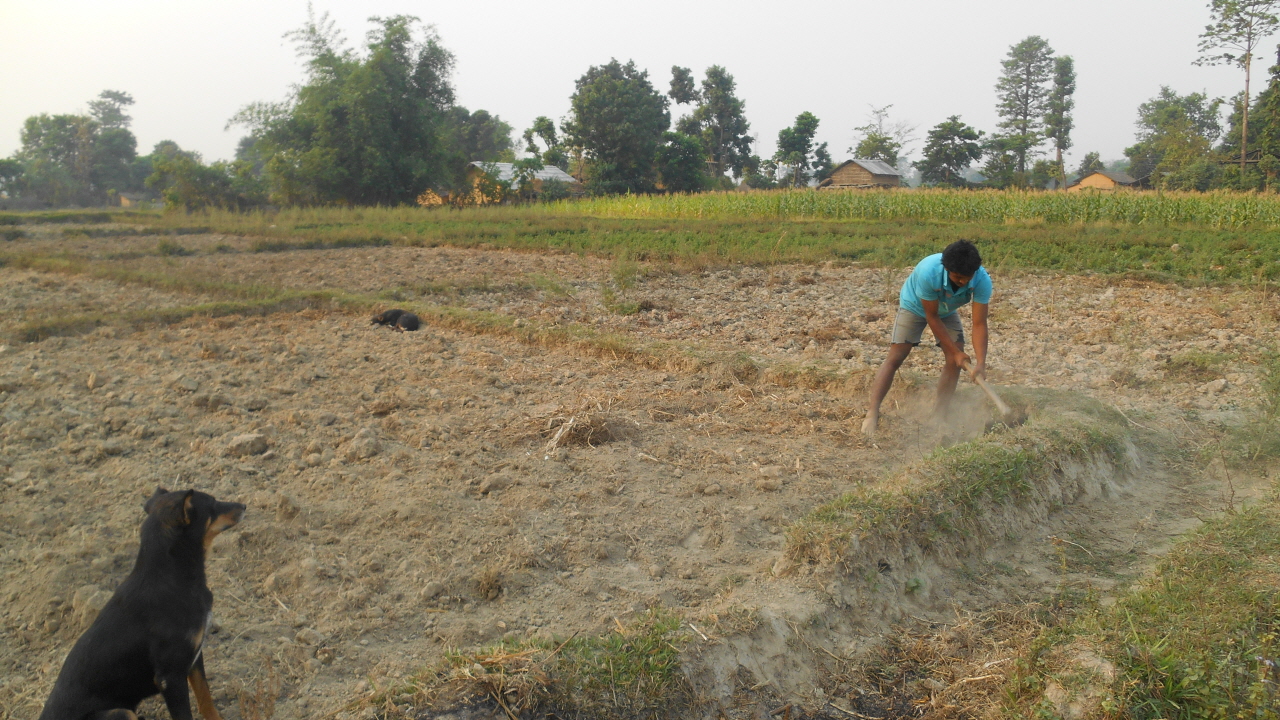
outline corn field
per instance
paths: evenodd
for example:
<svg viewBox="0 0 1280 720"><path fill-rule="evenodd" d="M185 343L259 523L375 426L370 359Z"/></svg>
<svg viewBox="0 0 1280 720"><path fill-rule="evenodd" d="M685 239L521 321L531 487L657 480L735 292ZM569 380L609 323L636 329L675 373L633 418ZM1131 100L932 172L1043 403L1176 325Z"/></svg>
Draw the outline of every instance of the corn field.
<svg viewBox="0 0 1280 720"><path fill-rule="evenodd" d="M1280 195L1223 192L1205 193L1170 193L1142 192L1088 193L904 189L876 191L828 191L794 190L667 195L615 196L557 203L549 210L600 217L692 219L847 220L919 220L993 223L1040 222L1055 224L1098 223L1155 226L1195 226L1223 229L1280 226Z"/></svg>

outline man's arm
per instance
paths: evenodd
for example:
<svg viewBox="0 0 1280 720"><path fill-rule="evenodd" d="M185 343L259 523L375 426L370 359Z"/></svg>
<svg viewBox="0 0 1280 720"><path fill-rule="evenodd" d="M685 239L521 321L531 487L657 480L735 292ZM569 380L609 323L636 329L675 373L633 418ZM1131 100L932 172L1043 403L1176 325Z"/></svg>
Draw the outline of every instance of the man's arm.
<svg viewBox="0 0 1280 720"><path fill-rule="evenodd" d="M970 358L950 337L938 314L939 301L921 299L921 304L925 312L926 322L937 339L947 359L958 367L962 367ZM983 351L985 357L985 320L984 327Z"/></svg>
<svg viewBox="0 0 1280 720"><path fill-rule="evenodd" d="M988 320L989 304L974 302L972 306L973 343L975 358L975 364L972 376L985 379L985 367L988 345Z"/></svg>

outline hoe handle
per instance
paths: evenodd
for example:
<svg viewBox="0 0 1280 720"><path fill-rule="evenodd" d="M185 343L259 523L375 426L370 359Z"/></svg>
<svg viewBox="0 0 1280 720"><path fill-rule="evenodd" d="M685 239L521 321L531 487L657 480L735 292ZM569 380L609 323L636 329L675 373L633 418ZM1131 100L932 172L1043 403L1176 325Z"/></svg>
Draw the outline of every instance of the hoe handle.
<svg viewBox="0 0 1280 720"><path fill-rule="evenodd" d="M985 392L1002 415L1007 416L1011 414L1011 410L1007 404L1003 402L1000 398L988 385L983 378L973 375L972 365L966 361L964 369L970 372L972 377L975 381Z"/></svg>

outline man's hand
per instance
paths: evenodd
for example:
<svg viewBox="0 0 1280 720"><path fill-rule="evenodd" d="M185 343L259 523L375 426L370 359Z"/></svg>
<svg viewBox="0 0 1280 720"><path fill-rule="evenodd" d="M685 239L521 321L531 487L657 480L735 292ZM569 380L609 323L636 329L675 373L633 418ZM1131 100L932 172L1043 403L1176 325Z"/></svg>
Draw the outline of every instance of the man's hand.
<svg viewBox="0 0 1280 720"><path fill-rule="evenodd" d="M962 350L957 348L953 354L948 354L947 359L956 366L962 368L968 368L972 362L970 357Z"/></svg>
<svg viewBox="0 0 1280 720"><path fill-rule="evenodd" d="M972 365L971 370L971 375L975 380L980 379L986 380L986 371L985 362L979 362Z"/></svg>

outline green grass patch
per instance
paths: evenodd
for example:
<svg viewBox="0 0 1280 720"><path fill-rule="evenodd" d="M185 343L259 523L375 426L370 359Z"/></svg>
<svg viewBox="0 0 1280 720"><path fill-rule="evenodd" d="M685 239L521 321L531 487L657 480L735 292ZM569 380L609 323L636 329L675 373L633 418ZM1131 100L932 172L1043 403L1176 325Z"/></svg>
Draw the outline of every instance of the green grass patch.
<svg viewBox="0 0 1280 720"><path fill-rule="evenodd" d="M945 540L1003 536L1005 528L987 526L985 516L998 508L1036 500L1047 480L1064 463L1090 463L1100 454L1117 466L1124 466L1127 434L1124 420L1116 411L1087 398L1049 391L1007 392L1010 405L1035 408L1028 422L1015 428L998 428L975 440L939 449L923 460L877 484L856 490L815 508L788 531L786 553L795 560L819 563L846 562L864 538L893 542L911 542L925 549Z"/></svg>
<svg viewBox="0 0 1280 720"><path fill-rule="evenodd" d="M1243 239L1235 227L1084 220L1077 222L1010 223L961 214L953 218L840 214L752 214L639 211L627 213L605 202L587 201L545 206L482 208L461 211L414 208L317 208L245 213L214 211L197 215L140 215L131 222L144 222L157 230L202 226L213 232L253 237L253 251L280 252L324 248L393 245L424 247L443 246L579 253L618 258L621 280L626 281L625 263L656 262L692 269L740 264L817 263L828 261L883 267L904 267L960 238L978 242L987 266L996 271L1028 270L1122 275L1195 284L1256 283L1280 280L1280 228L1258 225ZM963 199L1000 193L961 193ZM923 198L906 192L885 197ZM821 193L793 193L800 196L827 197ZM1063 194L1040 193L1044 197L1067 197Z"/></svg>
<svg viewBox="0 0 1280 720"><path fill-rule="evenodd" d="M156 252L161 255L168 256L184 256L194 254L189 249L176 242L167 239L160 241L157 245Z"/></svg>
<svg viewBox="0 0 1280 720"><path fill-rule="evenodd" d="M1280 458L1280 352L1273 349L1263 354L1261 363L1263 378L1260 387L1263 397L1261 404L1248 420L1227 429L1222 449L1226 456L1225 460L1236 466L1265 466Z"/></svg>
<svg viewBox="0 0 1280 720"><path fill-rule="evenodd" d="M1226 355L1196 350L1189 350L1173 356L1169 360L1165 368L1166 375L1172 379L1188 382L1204 382L1221 377L1223 366L1228 359Z"/></svg>
<svg viewBox="0 0 1280 720"><path fill-rule="evenodd" d="M1006 691L1006 713L1011 717L1060 717L1063 697L1083 703L1089 717L1142 718L1280 718L1280 508L1274 499L1209 522L1193 536L1175 546L1150 577L1108 609L1093 605L1067 626L1050 632L1036 643ZM1082 652L1105 659L1110 669L1095 662L1081 662Z"/></svg>
<svg viewBox="0 0 1280 720"><path fill-rule="evenodd" d="M681 669L679 654L690 638L678 617L661 610L651 610L630 624L604 635L550 640L532 639L506 643L474 652L449 651L442 663L376 693L370 704L383 707L400 699L436 709L481 701L496 703L510 715L526 717L551 713L558 717L624 718L676 716L693 702L691 689Z"/></svg>
<svg viewBox="0 0 1280 720"><path fill-rule="evenodd" d="M135 211L106 211L58 210L49 211L0 213L0 225L45 224L97 224L121 222L132 222L141 217L159 217L154 213L139 213Z"/></svg>

